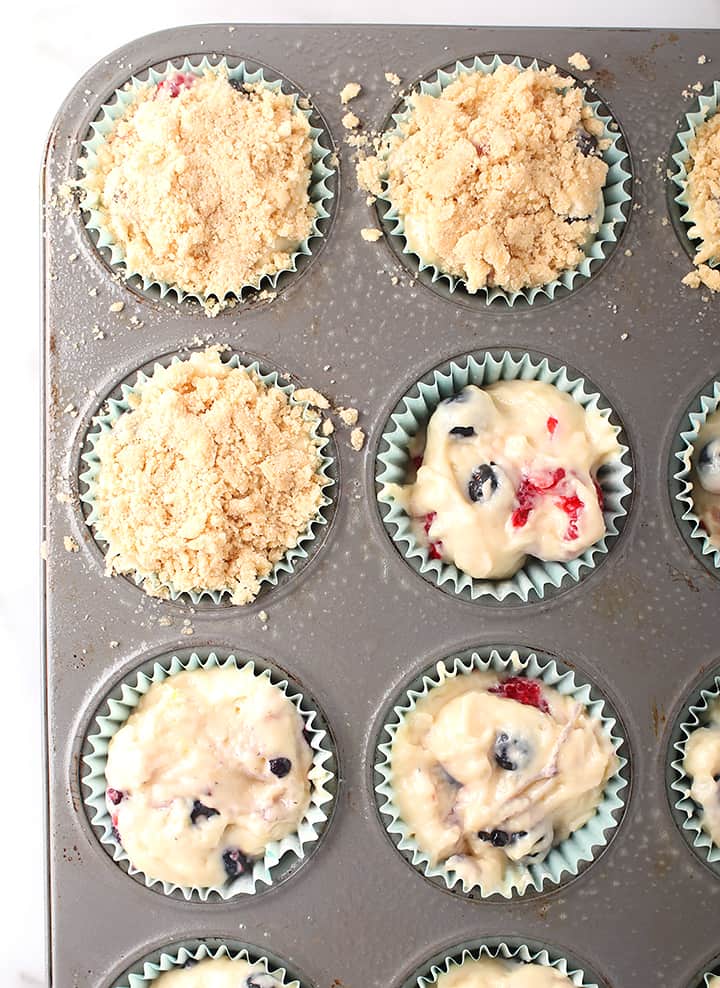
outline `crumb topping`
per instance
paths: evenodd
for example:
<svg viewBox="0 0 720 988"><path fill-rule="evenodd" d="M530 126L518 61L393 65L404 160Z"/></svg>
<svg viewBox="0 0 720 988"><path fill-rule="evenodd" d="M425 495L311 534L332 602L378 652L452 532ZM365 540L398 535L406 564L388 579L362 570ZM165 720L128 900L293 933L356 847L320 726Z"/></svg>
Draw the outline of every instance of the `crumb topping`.
<svg viewBox="0 0 720 988"><path fill-rule="evenodd" d="M158 371L131 398L131 407L96 444L100 465L95 491L99 533L108 544L106 563L108 572L137 573L151 595L165 596L168 583L177 591L230 589L234 604L243 604L255 598L261 581L307 528L322 502L319 444L313 433L319 417L306 417L302 406L291 402L279 388L266 386L255 373L223 363L217 348L211 348Z"/></svg>
<svg viewBox="0 0 720 988"><path fill-rule="evenodd" d="M361 235L362 239L368 242L376 242L383 236L382 231L376 228L369 227L361 229Z"/></svg>
<svg viewBox="0 0 720 988"><path fill-rule="evenodd" d="M694 225L689 230L689 237L701 239L693 262L698 268L697 276L684 279L684 283L696 288L702 283L715 292L720 289L720 272L709 268L706 262L720 257L720 114L716 114L700 126L688 146L690 157L688 164L687 196L689 205L689 217Z"/></svg>
<svg viewBox="0 0 720 988"><path fill-rule="evenodd" d="M586 71L590 70L591 66L589 61L583 53L577 51L568 57L568 64L578 71Z"/></svg>
<svg viewBox="0 0 720 988"><path fill-rule="evenodd" d="M340 100L342 104L346 104L357 97L361 91L361 85L355 82L351 82L346 84L340 92Z"/></svg>
<svg viewBox="0 0 720 988"><path fill-rule="evenodd" d="M603 205L602 191L608 168L600 154L608 142L601 139L603 125L583 102L583 91L551 68L538 71L501 64L491 75L478 72L462 75L437 97L416 93L410 97L411 113L398 134L389 135L385 176L389 197L403 218L407 243L424 261L464 280L470 293L488 285L513 290L545 284L581 261L585 244L598 231ZM358 166L359 180L370 179L364 187L372 193L376 187L372 169L367 160Z"/></svg>
<svg viewBox="0 0 720 988"><path fill-rule="evenodd" d="M309 200L311 149L310 125L304 115L294 110L292 96L256 85L239 87L219 71L199 77L187 75L174 88L149 85L142 89L97 151L98 165L86 174L85 189L98 193L102 221L124 252L129 269L203 296L228 294L287 267L293 250L310 233L315 210Z"/></svg>

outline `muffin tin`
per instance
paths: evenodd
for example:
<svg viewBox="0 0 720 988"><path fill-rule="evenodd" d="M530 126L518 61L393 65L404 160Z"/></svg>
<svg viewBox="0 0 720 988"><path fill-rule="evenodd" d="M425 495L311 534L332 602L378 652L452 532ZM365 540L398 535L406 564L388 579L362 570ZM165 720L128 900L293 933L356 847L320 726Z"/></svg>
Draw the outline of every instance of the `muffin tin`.
<svg viewBox="0 0 720 988"><path fill-rule="evenodd" d="M674 721L701 679L720 664L717 630L720 578L697 559L678 532L671 505L670 453L678 425L693 398L720 369L716 300L679 284L689 269L672 185L665 176L678 123L695 102L681 93L699 79L709 93L720 66L720 32L362 26L247 26L226 24L175 29L138 40L102 60L77 83L53 124L44 165L45 501L45 607L48 821L48 921L50 982L62 988L112 988L170 945L224 940L300 972L304 988L362 984L378 988L410 987L429 961L484 942L543 947L612 988L649 984L685 988L718 963L720 882L685 844L664 789ZM590 58L596 91L618 121L629 147L633 174L627 224L617 249L588 281L565 297L530 306L482 305L412 278L387 237L368 244L359 230L381 223L357 188L338 93L348 80L362 83L363 94L350 105L366 125L379 128L397 107L399 94L383 77L390 71L409 83L459 59L496 52L558 62L579 49ZM153 600L127 579L107 579L78 497L84 437L99 404L120 382L157 357L218 340L329 396L333 404L359 407L367 445L357 454L342 426L335 431L337 504L317 546L299 572L245 608ZM558 597L508 608L455 598L424 581L405 564L384 529L374 490L381 431L401 396L429 369L462 353L501 348L544 353L593 381L622 419L634 462L633 501L623 530L602 565ZM470 901L429 884L409 867L383 831L373 791L374 746L387 705L403 686L438 658L495 643L541 650L581 669L619 714L632 755L632 790L620 827L603 855L572 883L529 899ZM185 55L244 59L310 96L341 159L323 239L313 241L311 262L279 280L276 299L249 299L211 320L191 301L164 300L116 280L60 187L78 177L77 156L101 105L132 74ZM129 878L102 848L83 807L81 756L94 711L118 681L156 657L215 648L267 661L314 698L326 716L338 749L338 787L335 813L310 861L275 889L222 902L187 902L154 891Z"/></svg>

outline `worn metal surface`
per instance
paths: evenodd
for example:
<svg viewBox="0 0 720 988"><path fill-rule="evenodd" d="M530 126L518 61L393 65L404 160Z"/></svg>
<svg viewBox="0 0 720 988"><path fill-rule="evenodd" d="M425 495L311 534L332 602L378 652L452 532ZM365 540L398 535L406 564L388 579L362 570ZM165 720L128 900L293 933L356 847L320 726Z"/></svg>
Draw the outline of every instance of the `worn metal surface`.
<svg viewBox="0 0 720 988"><path fill-rule="evenodd" d="M720 660L717 635L720 582L698 562L677 531L668 496L667 467L674 431L691 398L720 367L717 303L679 285L689 261L668 218L665 166L678 117L689 107L680 92L698 79L710 84L720 62L720 32L333 26L316 27L219 25L168 31L133 43L93 67L64 102L50 136L45 167L46 518L48 545L46 589L50 961L55 988L107 988L143 954L175 939L228 935L285 958L318 988L399 985L427 958L458 942L492 935L539 940L581 958L614 988L651 985L683 988L720 949L720 883L686 846L670 813L664 783L669 724L695 684ZM565 300L513 311L452 301L412 280L385 241L370 245L359 233L378 219L355 185L350 155L344 147L333 221L323 249L273 302L228 311L212 321L192 307L142 297L112 279L74 212L64 216L51 197L74 171L79 146L98 107L132 72L174 56L218 52L265 63L309 92L339 145L344 136L338 92L347 81L361 81L364 93L352 106L366 124L380 126L396 102L384 72L412 80L458 57L497 50L564 62L577 49L591 58L596 86L626 133L635 169L634 204L621 245L597 276ZM147 361L198 340L220 340L286 371L342 404L359 406L369 441L358 455L340 431L340 499L329 536L302 573L248 608L189 607L149 599L128 580L104 578L101 555L85 525L77 497L78 456L91 415L117 383ZM582 584L546 603L508 609L455 600L419 579L400 557L380 524L374 493L374 453L388 412L411 383L435 363L465 351L505 345L544 351L588 374L616 408L627 429L635 460L635 498L628 524L603 565ZM371 789L373 748L379 715L394 692L435 658L479 642L536 645L576 665L611 699L626 725L632 756L633 793L621 827L606 854L568 887L529 901L477 903L444 893L418 876L392 847L378 821ZM120 677L155 655L212 644L265 657L286 670L317 699L335 731L342 775L337 812L317 854L286 884L259 897L204 904L168 899L132 880L105 854L87 821L80 794L78 760L89 717ZM77 539L79 552L64 550L65 535ZM121 314L108 312L115 300L126 302ZM266 631L257 613L263 607L270 615Z"/></svg>

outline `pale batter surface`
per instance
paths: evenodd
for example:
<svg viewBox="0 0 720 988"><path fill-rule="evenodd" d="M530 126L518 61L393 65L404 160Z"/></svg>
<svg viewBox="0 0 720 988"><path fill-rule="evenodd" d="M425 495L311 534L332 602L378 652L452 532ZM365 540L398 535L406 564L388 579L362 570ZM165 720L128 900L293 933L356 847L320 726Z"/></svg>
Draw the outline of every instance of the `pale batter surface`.
<svg viewBox="0 0 720 988"><path fill-rule="evenodd" d="M461 965L441 974L437 980L437 988L571 988L573 982L554 968L539 964L483 957L477 960L467 960Z"/></svg>
<svg viewBox="0 0 720 988"><path fill-rule="evenodd" d="M538 71L502 65L489 75L478 72L462 75L437 97L415 93L410 99L412 111L408 121L401 125L402 137L391 140L387 164L388 197L403 218L408 245L425 262L464 280L470 293L489 285L512 291L545 284L583 260L583 248L599 229L603 207L602 192L608 169L600 154L608 142L601 139L603 125L583 102L582 90L552 69ZM367 165L359 175L375 187L376 182Z"/></svg>
<svg viewBox="0 0 720 988"><path fill-rule="evenodd" d="M241 959L220 958L214 959L208 958L184 968L175 968L161 974L153 984L161 988L280 988L281 983L266 972L263 963L251 964Z"/></svg>
<svg viewBox="0 0 720 988"><path fill-rule="evenodd" d="M216 348L158 370L130 399L131 406L95 444L100 463L95 489L98 528L108 545L105 562L108 572L139 573L149 594L164 596L168 582L179 592L194 590L230 590L233 603L242 604L254 599L262 579L305 531L322 502L321 458L313 431L320 420L314 412L304 419L302 409L277 388L267 386L252 372L223 363Z"/></svg>
<svg viewBox="0 0 720 988"><path fill-rule="evenodd" d="M516 573L529 554L541 559L565 561L576 557L606 534L596 475L602 464L621 454L612 426L594 409L585 409L555 386L537 381L500 381L483 389L471 385L438 406L429 420L424 451L414 482L393 491L416 523L418 538L430 546L431 557L444 559L475 578L501 579Z"/></svg>
<svg viewBox="0 0 720 988"><path fill-rule="evenodd" d="M98 166L87 173L85 187L99 193L102 222L125 255L128 269L199 295L221 297L289 266L290 254L311 231L315 210L309 199L312 142L307 117L293 109L293 97L258 86L243 87L219 71L200 76L182 72L164 82L143 87L98 150Z"/></svg>
<svg viewBox="0 0 720 988"><path fill-rule="evenodd" d="M694 508L704 527L712 544L720 549L720 408L708 417L699 431L692 458L690 479L693 485L692 495Z"/></svg>
<svg viewBox="0 0 720 988"><path fill-rule="evenodd" d="M310 802L312 752L303 735L303 721L293 703L264 677L255 676L250 669L218 668L182 672L152 686L110 743L106 767L107 801L119 839L133 865L150 877L185 886L216 886L252 870L252 858L262 856L268 844L295 832Z"/></svg>
<svg viewBox="0 0 720 988"><path fill-rule="evenodd" d="M688 145L690 156L688 163L687 195L689 206L689 216L693 224L688 235L702 239L693 262L698 265L720 256L720 114L716 114L698 127L695 135Z"/></svg>
<svg viewBox="0 0 720 988"><path fill-rule="evenodd" d="M720 846L720 701L716 701L710 708L708 725L693 731L687 740L683 764L685 770L691 781L690 795L701 807L701 825L716 845Z"/></svg>
<svg viewBox="0 0 720 988"><path fill-rule="evenodd" d="M537 681L514 677L504 680L490 672L472 671L433 688L407 716L397 731L391 752L392 785L402 821L434 865L440 863L459 874L467 886L479 885L491 892L512 879L522 890L529 882L528 864L541 862L551 849L585 824L595 812L608 779L617 768L617 757L600 721L590 717L582 704Z"/></svg>

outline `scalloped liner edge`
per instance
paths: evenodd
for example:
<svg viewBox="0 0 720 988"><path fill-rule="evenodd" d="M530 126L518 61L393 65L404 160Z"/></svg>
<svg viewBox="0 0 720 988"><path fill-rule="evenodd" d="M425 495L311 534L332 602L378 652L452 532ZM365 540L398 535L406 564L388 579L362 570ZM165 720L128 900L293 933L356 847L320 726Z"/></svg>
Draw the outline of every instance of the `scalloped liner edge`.
<svg viewBox="0 0 720 988"><path fill-rule="evenodd" d="M449 954L441 965L433 964L428 975L419 975L417 979L418 988L435 985L441 975L447 974L454 968L460 967L468 961L475 960L485 957L496 959L513 960L555 968L561 974L568 978L576 988L597 988L597 983L585 982L585 973L581 968L570 969L566 958L560 955L552 959L547 947L533 952L524 942L513 948L502 940L496 947L482 944L477 948L461 948L460 960Z"/></svg>
<svg viewBox="0 0 720 988"><path fill-rule="evenodd" d="M181 968L190 960L218 959L224 957L228 957L233 960L243 960L253 964L263 964L266 973L277 980L286 988L302 988L299 980L286 981L287 971L284 967L272 968L269 959L258 950L255 961L247 948L232 952L225 943L213 951L204 941L193 951L181 945L174 954L164 950L160 955L159 962L143 961L143 974L131 973L123 977L128 988L140 988L145 984L154 982L161 974L173 969ZM122 984L118 988L125 988Z"/></svg>

